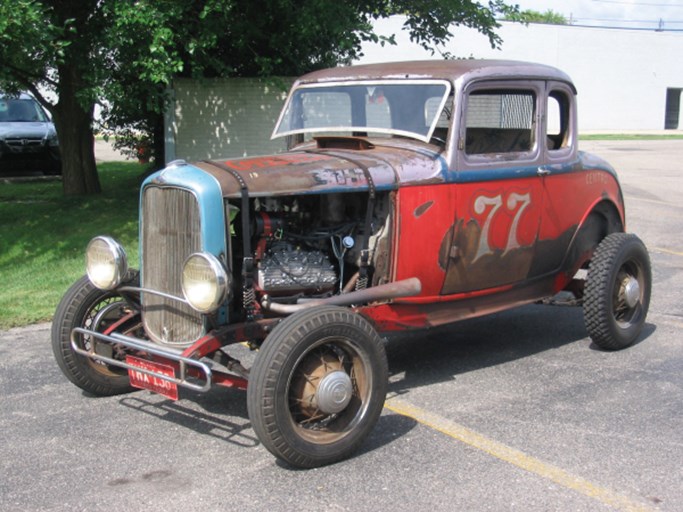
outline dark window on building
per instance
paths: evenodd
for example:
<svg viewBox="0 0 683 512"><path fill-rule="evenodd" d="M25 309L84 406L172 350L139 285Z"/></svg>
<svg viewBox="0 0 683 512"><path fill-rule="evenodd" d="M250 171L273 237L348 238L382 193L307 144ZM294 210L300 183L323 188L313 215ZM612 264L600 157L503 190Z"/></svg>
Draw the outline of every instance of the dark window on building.
<svg viewBox="0 0 683 512"><path fill-rule="evenodd" d="M665 128L666 129L678 129L679 125L680 106L681 92L683 89L679 88L668 88L666 98Z"/></svg>

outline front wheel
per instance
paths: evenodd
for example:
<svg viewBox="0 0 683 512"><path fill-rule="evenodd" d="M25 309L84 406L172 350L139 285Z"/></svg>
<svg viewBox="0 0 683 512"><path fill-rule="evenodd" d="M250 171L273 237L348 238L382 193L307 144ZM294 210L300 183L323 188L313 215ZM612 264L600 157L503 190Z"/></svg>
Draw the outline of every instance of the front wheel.
<svg viewBox="0 0 683 512"><path fill-rule="evenodd" d="M590 336L595 344L606 350L616 350L628 347L635 342L643 328L649 306L651 290L651 269L647 249L641 240L633 234L616 233L608 236L598 245L590 264L586 281L583 309L586 326Z"/></svg>
<svg viewBox="0 0 683 512"><path fill-rule="evenodd" d="M348 457L362 442L377 422L385 400L388 378L387 359L382 341L368 321L361 316L347 309L333 306L322 306L299 312L287 318L275 328L265 341L251 371L247 393L247 403L250 420L258 437L265 447L278 458L296 467L308 468L330 464Z"/></svg>
<svg viewBox="0 0 683 512"><path fill-rule="evenodd" d="M139 326L139 316L116 291L104 291L93 286L88 277L84 276L69 289L62 299L56 311L52 326L52 347L55 358L64 375L74 384L90 394L101 396L109 396L133 391L126 370L93 361L73 351L70 340L72 330L76 327L86 328L93 331L102 332L115 322L127 316L131 318L130 325ZM88 348L96 341L90 336L77 334L76 342L83 348ZM116 354L117 348L102 344L102 350L111 350L113 353L107 355L123 359L126 355L122 352ZM137 275L130 280L129 284L137 285Z"/></svg>

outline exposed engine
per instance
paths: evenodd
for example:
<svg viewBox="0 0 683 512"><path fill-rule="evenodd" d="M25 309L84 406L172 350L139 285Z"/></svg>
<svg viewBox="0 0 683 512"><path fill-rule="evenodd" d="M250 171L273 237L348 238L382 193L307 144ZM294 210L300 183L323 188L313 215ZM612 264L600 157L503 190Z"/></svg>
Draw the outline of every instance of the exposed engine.
<svg viewBox="0 0 683 512"><path fill-rule="evenodd" d="M258 284L260 289L272 295L289 294L303 292L310 292L318 294L331 291L338 279L337 272L327 256L320 251L315 250L309 251L294 248L288 244L271 248L261 261L258 270Z"/></svg>
<svg viewBox="0 0 683 512"><path fill-rule="evenodd" d="M362 253L366 235L364 231L367 206L367 194L346 193L340 194L301 196L276 198L259 198L254 201L254 211L251 217L251 239L255 246L254 253L256 290L285 301L289 297L322 297L357 287L357 273L362 265L376 270L377 251L381 240L387 240L390 229L390 203L388 194L381 195L375 205L365 262ZM385 263L388 259L385 253L379 260ZM380 273L386 272L386 262Z"/></svg>

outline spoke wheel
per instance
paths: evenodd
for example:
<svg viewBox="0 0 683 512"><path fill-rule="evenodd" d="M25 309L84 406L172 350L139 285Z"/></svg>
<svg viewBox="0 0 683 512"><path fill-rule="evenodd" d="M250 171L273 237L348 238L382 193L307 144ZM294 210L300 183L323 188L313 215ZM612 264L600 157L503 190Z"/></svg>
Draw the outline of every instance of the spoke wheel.
<svg viewBox="0 0 683 512"><path fill-rule="evenodd" d="M247 395L249 414L254 429L264 446L281 460L298 467L314 467L332 463L347 457L361 444L376 422L383 406L387 383L387 362L382 342L371 325L362 317L344 308L334 307L322 307L306 310L291 316L278 325L265 341L251 371Z"/></svg>
<svg viewBox="0 0 683 512"><path fill-rule="evenodd" d="M634 343L641 332L648 312L651 290L651 269L647 249L639 238L631 234L618 233L607 236L598 246L589 267L586 283L583 308L586 327L593 341L603 349L616 350L627 347Z"/></svg>
<svg viewBox="0 0 683 512"><path fill-rule="evenodd" d="M126 323L125 334L139 329L139 315L135 315L125 300L114 291L104 291L94 287L85 275L69 289L58 306L52 325L52 346L55 358L61 370L70 381L88 393L100 396L108 396L132 391L126 370L91 360L74 352L70 342L71 331L77 326L102 333L115 322L126 316L131 316L131 321ZM118 347L105 344L98 344L97 351L111 357L125 359L125 353ZM91 336L79 335L76 339L80 347L90 350L95 341Z"/></svg>

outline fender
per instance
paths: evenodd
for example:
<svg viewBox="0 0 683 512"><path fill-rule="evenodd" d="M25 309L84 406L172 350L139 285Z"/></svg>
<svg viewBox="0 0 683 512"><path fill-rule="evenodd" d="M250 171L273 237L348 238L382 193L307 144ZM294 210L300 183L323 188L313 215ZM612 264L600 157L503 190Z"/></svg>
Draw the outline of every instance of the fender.
<svg viewBox="0 0 683 512"><path fill-rule="evenodd" d="M603 239L610 234L624 231L624 222L617 205L609 199L604 199L596 204L584 217L571 242L561 266L562 272L569 283L579 269L586 268L588 263L591 259L596 248Z"/></svg>

